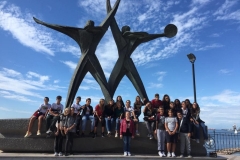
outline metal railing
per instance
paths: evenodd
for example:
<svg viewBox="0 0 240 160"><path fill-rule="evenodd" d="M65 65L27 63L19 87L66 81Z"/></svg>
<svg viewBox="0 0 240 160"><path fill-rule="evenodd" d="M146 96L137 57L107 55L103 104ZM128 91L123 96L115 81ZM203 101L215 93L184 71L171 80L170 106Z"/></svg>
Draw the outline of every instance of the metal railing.
<svg viewBox="0 0 240 160"><path fill-rule="evenodd" d="M212 133L208 134L208 141L206 141L205 146L208 150L209 152L214 151L218 153L225 154L231 154L236 152L240 152L240 134L228 133L219 133L214 131Z"/></svg>

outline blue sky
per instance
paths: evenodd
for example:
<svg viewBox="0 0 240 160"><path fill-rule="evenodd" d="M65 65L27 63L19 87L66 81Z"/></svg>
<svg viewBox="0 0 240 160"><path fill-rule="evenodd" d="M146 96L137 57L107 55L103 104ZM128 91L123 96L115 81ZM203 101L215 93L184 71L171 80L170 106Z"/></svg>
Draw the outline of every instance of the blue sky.
<svg viewBox="0 0 240 160"><path fill-rule="evenodd" d="M125 25L129 25L132 31L144 31L150 33L162 33L165 26L171 22L178 27L178 33L173 39L162 38L140 45L132 55L135 64L145 86L149 99L153 98L155 93L159 93L161 99L164 94L169 94L172 101L177 98L182 101L188 98L193 102L192 67L186 55L193 52L197 58L195 64L197 100L201 108L201 117L210 128L231 128L234 123L240 127L239 115L240 111L240 70L240 2L236 0L186 0L182 1L178 0L122 0L115 17L120 28ZM50 103L55 102L56 95L62 95L63 99L62 103L65 104L69 83L81 54L78 45L71 39L65 35L35 23L32 18L34 16L48 23L79 27L83 28L87 20L93 20L97 27L106 16L105 0L74 0L70 1L64 0L60 2L56 0L48 1L12 0L4 1L0 0L0 118L29 118L42 102L45 96L50 97ZM96 54L108 79L118 55L116 46L109 28L96 50ZM92 103L94 107L103 96L99 87L91 75L87 74L79 89L77 95L82 96L82 105L88 97L92 98ZM119 86L114 96L121 95L124 101L128 99L134 101L137 93L128 78L124 77ZM115 4L115 0L111 0L111 4Z"/></svg>

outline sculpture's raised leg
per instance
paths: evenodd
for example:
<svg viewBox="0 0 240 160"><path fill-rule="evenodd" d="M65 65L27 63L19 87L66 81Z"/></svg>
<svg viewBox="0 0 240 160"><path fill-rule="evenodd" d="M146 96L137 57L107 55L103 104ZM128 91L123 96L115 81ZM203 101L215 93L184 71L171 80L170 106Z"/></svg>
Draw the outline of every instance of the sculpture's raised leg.
<svg viewBox="0 0 240 160"><path fill-rule="evenodd" d="M126 74L129 79L132 83L137 91L139 95L142 99L145 98L146 98L147 102L149 100L144 86L139 74L134 64L134 63L131 58L130 58L125 61L125 65L124 65L126 69L128 72Z"/></svg>

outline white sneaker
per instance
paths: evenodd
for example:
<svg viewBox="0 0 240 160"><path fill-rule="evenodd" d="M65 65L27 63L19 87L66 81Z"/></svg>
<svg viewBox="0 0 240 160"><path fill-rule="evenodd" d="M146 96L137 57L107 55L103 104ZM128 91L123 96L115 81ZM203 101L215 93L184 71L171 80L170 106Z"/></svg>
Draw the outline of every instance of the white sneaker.
<svg viewBox="0 0 240 160"><path fill-rule="evenodd" d="M131 156L131 154L132 153L128 152L128 156Z"/></svg>
<svg viewBox="0 0 240 160"><path fill-rule="evenodd" d="M58 154L59 156L63 156L62 152L58 152L60 153Z"/></svg>
<svg viewBox="0 0 240 160"><path fill-rule="evenodd" d="M172 153L172 157L176 157L175 153L173 151Z"/></svg>
<svg viewBox="0 0 240 160"><path fill-rule="evenodd" d="M32 134L32 133L27 131L24 137L25 138L27 138L31 136Z"/></svg>
<svg viewBox="0 0 240 160"><path fill-rule="evenodd" d="M163 151L162 153L162 157L166 157L165 153Z"/></svg>
<svg viewBox="0 0 240 160"><path fill-rule="evenodd" d="M52 132L52 131L50 129L45 132L48 134Z"/></svg>
<svg viewBox="0 0 240 160"><path fill-rule="evenodd" d="M124 152L123 156L127 156L127 152Z"/></svg>
<svg viewBox="0 0 240 160"><path fill-rule="evenodd" d="M139 136L140 136L140 134L137 130L136 132L136 135Z"/></svg>
<svg viewBox="0 0 240 160"><path fill-rule="evenodd" d="M192 158L192 156L190 155L188 155L188 158Z"/></svg>
<svg viewBox="0 0 240 160"><path fill-rule="evenodd" d="M167 157L171 157L171 153L169 151L167 154Z"/></svg>
<svg viewBox="0 0 240 160"><path fill-rule="evenodd" d="M117 138L118 137L118 133L116 132L115 134L115 138Z"/></svg>
<svg viewBox="0 0 240 160"><path fill-rule="evenodd" d="M160 157L163 157L163 155L160 150L158 153Z"/></svg>
<svg viewBox="0 0 240 160"><path fill-rule="evenodd" d="M39 129L37 132L38 137L40 134L41 136L41 133Z"/></svg>
<svg viewBox="0 0 240 160"><path fill-rule="evenodd" d="M183 158L183 154L182 154L178 157Z"/></svg>
<svg viewBox="0 0 240 160"><path fill-rule="evenodd" d="M150 133L150 137L149 138L150 140L154 138L153 137Z"/></svg>
<svg viewBox="0 0 240 160"><path fill-rule="evenodd" d="M59 153L55 152L54 156L58 156L58 154Z"/></svg>

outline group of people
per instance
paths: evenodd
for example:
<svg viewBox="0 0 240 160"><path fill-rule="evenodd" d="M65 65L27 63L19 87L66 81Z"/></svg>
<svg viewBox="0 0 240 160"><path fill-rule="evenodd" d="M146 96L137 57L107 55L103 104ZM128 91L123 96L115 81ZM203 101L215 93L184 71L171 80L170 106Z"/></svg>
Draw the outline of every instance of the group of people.
<svg viewBox="0 0 240 160"><path fill-rule="evenodd" d="M54 147L54 156L62 156L62 146L63 138L66 137L65 150L65 157L72 153L73 141L74 135L79 136L85 136L85 131L87 120L91 120L90 133L94 139L97 135L97 129L99 122L101 125L101 136L105 138L105 128L106 126L107 136L111 136L113 123L115 123L115 129L114 136L124 140L124 156L131 156L130 149L130 140L136 136L140 136L138 126L139 118L142 112L144 117L143 119L148 131L147 137L152 140L155 134L158 142L158 153L160 157L165 157L165 144L167 147L167 157L176 157L175 153L176 143L180 140L181 145L180 150L181 154L180 157L184 157L185 145L188 158L191 157L191 151L190 138L199 143L200 135L200 127L202 127L204 140L208 139L206 128L204 122L200 118L200 109L197 103L195 101L192 105L188 99L181 102L177 99L172 102L167 94L164 95L162 100L160 100L159 94L155 94L155 98L151 101L147 101L146 99L141 100L139 96L136 97L133 108L131 105L131 101L127 100L125 104L124 103L121 96L117 96L116 101L111 100L106 104L105 99L101 99L94 109L91 105L91 99L87 97L85 105L80 105L81 98L80 96L76 97L75 103L63 110L63 105L61 104L62 96L56 96L56 103L50 105L48 96L44 98L44 103L40 105L39 109L33 114L30 120L27 132L25 138L29 137L33 134L31 132L34 121L38 118L38 128L37 135L41 135L41 124L43 119L46 119L46 131L47 137L50 137L53 132L55 136ZM143 112L142 110L142 106L144 106ZM80 130L80 124L81 126L81 133Z"/></svg>

